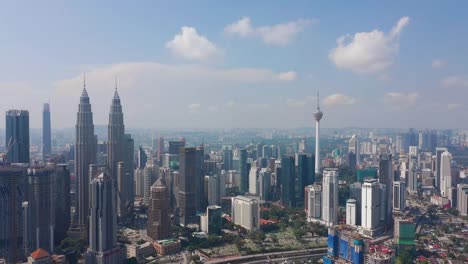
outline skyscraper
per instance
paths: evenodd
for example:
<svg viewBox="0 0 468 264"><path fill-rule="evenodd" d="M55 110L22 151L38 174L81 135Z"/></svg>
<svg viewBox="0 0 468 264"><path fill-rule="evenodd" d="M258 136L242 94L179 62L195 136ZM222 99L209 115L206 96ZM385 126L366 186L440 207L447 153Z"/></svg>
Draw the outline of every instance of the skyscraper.
<svg viewBox="0 0 468 264"><path fill-rule="evenodd" d="M393 209L392 210L393 192L390 190L393 190L394 174L392 162L392 154L380 154L379 157L379 172L378 177L381 184L385 185L386 189L386 195L385 204L381 204L386 213L385 219L387 220L387 224L391 224L393 223L392 219L392 215Z"/></svg>
<svg viewBox="0 0 468 264"><path fill-rule="evenodd" d="M147 232L148 236L155 240L159 240L164 239L170 236L170 220L169 216L170 212L169 203L169 190L165 183L165 181L160 177L153 185L151 188L151 193L150 202L148 210L148 217Z"/></svg>
<svg viewBox="0 0 468 264"><path fill-rule="evenodd" d="M332 226L336 224L338 220L338 169L332 168L328 168L323 170L322 197L322 220L326 226Z"/></svg>
<svg viewBox="0 0 468 264"><path fill-rule="evenodd" d="M109 172L109 176L115 181L117 178L117 170L118 162L121 162L125 160L124 155L124 131L125 129L121 101L116 87L110 109L109 118L108 130L107 155L107 163Z"/></svg>
<svg viewBox="0 0 468 264"><path fill-rule="evenodd" d="M315 180L314 162L313 157L303 153L296 155L297 170L298 188L299 192L298 197L298 206L303 204L305 196L305 190L306 186L313 184Z"/></svg>
<svg viewBox="0 0 468 264"><path fill-rule="evenodd" d="M179 155L179 198L180 220L181 225L185 226L192 223L195 223L199 220L196 214L199 204L199 199L203 196L203 192L196 194L199 189L199 181L203 180L200 169L203 165L201 164L197 165L197 161L201 161L199 155L203 155L203 151L196 148L181 148L181 151Z"/></svg>
<svg viewBox="0 0 468 264"><path fill-rule="evenodd" d="M240 185L240 192L243 193L248 192L249 188L248 186L249 178L248 176L249 172L247 164L247 151L246 149L242 149L240 150L239 151L239 165Z"/></svg>
<svg viewBox="0 0 468 264"><path fill-rule="evenodd" d="M5 139L7 156L8 161L12 163L30 163L29 150L29 112L26 110L8 110L6 113L6 135Z"/></svg>
<svg viewBox="0 0 468 264"><path fill-rule="evenodd" d="M283 156L281 163L281 169L282 174L281 177L281 204L286 207L296 207L296 198L295 185L296 181L295 172L295 161L293 156Z"/></svg>
<svg viewBox="0 0 468 264"><path fill-rule="evenodd" d="M145 168L148 157L145 151L141 145L138 149L137 156L137 168L139 169L143 169Z"/></svg>
<svg viewBox="0 0 468 264"><path fill-rule="evenodd" d="M45 159L45 157L51 153L51 128L50 111L50 107L49 103L45 103L43 107L43 144L42 149L43 155L43 159Z"/></svg>
<svg viewBox="0 0 468 264"><path fill-rule="evenodd" d="M233 222L237 225L239 225L246 229L250 231L258 230L260 227L260 203L258 197L242 196L232 197L232 211L231 213Z"/></svg>
<svg viewBox="0 0 468 264"><path fill-rule="evenodd" d="M449 150L445 147L436 147L436 154L435 173L435 187L440 190L441 184L441 174L440 176L441 168L441 156L443 152L447 151Z"/></svg>
<svg viewBox="0 0 468 264"><path fill-rule="evenodd" d="M406 192L405 183L404 181L395 181L393 184L393 210L396 211L403 211L405 207L406 198L405 197Z"/></svg>
<svg viewBox="0 0 468 264"><path fill-rule="evenodd" d="M317 220L320 220L322 211L322 189L320 185L310 185L305 187L305 207L306 215L307 219L309 222Z"/></svg>
<svg viewBox="0 0 468 264"><path fill-rule="evenodd" d="M353 135L349 141L348 153L349 152L351 152L355 154L356 160L356 165L359 165L360 163L360 155L359 144L359 140L357 135Z"/></svg>
<svg viewBox="0 0 468 264"><path fill-rule="evenodd" d="M441 181L440 188L440 192L441 196L445 197L449 197L449 191L452 186L451 165L451 161L452 157L450 153L448 151L444 151L441 155L440 166L440 177Z"/></svg>
<svg viewBox="0 0 468 264"><path fill-rule="evenodd" d="M320 121L323 117L323 113L320 109L319 102L319 95L317 92L317 108L315 112L314 113L314 118L316 122L316 137L315 156L315 171L316 175L321 173L321 169L320 146Z"/></svg>
<svg viewBox="0 0 468 264"><path fill-rule="evenodd" d="M157 140L157 149L156 153L159 164L161 164L163 153L164 155L164 138L160 136Z"/></svg>
<svg viewBox="0 0 468 264"><path fill-rule="evenodd" d="M93 115L91 108L90 100L86 88L86 84L84 83L83 91L81 95L77 117L75 143L75 174L77 181L77 187L78 225L82 226L86 226L88 222L87 220L89 212L89 165L96 163L96 144L94 132Z"/></svg>
<svg viewBox="0 0 468 264"><path fill-rule="evenodd" d="M259 195L262 200L266 201L270 201L272 198L271 191L272 193L271 186L271 170L268 168L263 168L260 170L259 177Z"/></svg>
<svg viewBox="0 0 468 264"><path fill-rule="evenodd" d="M365 179L362 188L362 203L361 214L362 212L361 221L361 225L364 231L364 234L368 236L373 237L376 233L380 225L381 197L380 188L379 184L376 179Z"/></svg>
<svg viewBox="0 0 468 264"><path fill-rule="evenodd" d="M71 201L70 190L70 172L66 164L57 164L55 168L54 177L55 175L55 183L54 188L56 193L56 197L58 197L55 202L56 203L55 212L55 236L54 241L59 242L63 240L67 235L66 233L69 228L71 219L70 210Z"/></svg>
<svg viewBox="0 0 468 264"><path fill-rule="evenodd" d="M112 178L107 175L102 173L90 183L90 212L89 235L89 247L86 256L86 263L106 264L109 263L123 263L126 258L125 252L120 249L117 244L117 225L115 189Z"/></svg>

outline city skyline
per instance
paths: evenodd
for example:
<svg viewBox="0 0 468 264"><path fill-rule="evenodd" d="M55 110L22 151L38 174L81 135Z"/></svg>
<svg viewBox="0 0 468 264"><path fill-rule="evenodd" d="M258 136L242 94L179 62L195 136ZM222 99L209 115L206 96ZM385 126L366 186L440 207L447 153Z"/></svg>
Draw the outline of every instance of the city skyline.
<svg viewBox="0 0 468 264"><path fill-rule="evenodd" d="M430 6L417 1L411 3L395 2L385 6L370 2L340 4L343 9L326 2L316 3L300 1L281 6L264 2L232 4L206 1L199 3L155 3L144 2L134 5L116 1L111 11L102 3L57 3L47 7L36 4L7 3L0 13L0 29L9 41L0 45L0 55L3 59L0 69L0 91L4 92L3 112L11 108L28 109L31 115L31 127L40 127L41 104L50 101L52 107L51 122L54 128L73 127L75 98L81 93L83 71L87 73L88 92L95 105L95 124L106 124L107 101L103 99L112 96L114 77L118 78L128 127L173 128L230 128L234 127L257 128L287 128L313 126L314 94L320 89L323 110L327 115L322 124L323 128L355 125L365 127L465 127L458 119L466 115L466 107L460 97L468 95L464 57L468 40L463 35L467 18L462 13L464 3L460 2L458 7L437 3ZM24 18L11 16L19 11L25 14ZM383 118L398 113L399 119ZM30 49L22 43L30 43L35 49ZM278 123L283 118L289 122Z"/></svg>

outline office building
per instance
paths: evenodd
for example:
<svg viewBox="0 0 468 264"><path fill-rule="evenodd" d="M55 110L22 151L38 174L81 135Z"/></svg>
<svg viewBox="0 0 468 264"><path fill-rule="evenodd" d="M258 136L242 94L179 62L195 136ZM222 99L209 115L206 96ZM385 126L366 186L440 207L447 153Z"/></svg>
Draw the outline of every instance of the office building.
<svg viewBox="0 0 468 264"><path fill-rule="evenodd" d="M258 182L259 174L261 168L256 166L256 165L255 161L251 168L249 174L249 194L258 195L259 193L259 186Z"/></svg>
<svg viewBox="0 0 468 264"><path fill-rule="evenodd" d="M338 218L338 169L334 168L328 168L323 171L322 196L322 220L326 226L332 226L338 223Z"/></svg>
<svg viewBox="0 0 468 264"><path fill-rule="evenodd" d="M457 184L457 208L461 216L467 216L468 214L468 184Z"/></svg>
<svg viewBox="0 0 468 264"><path fill-rule="evenodd" d="M244 193L249 191L249 185L248 187L249 180L248 176L249 172L247 161L247 150L245 149L240 149L239 152L239 166L240 184L239 189L241 193Z"/></svg>
<svg viewBox="0 0 468 264"><path fill-rule="evenodd" d="M314 161L312 156L305 154L297 154L295 159L297 164L297 171L298 191L299 189L298 198L298 205L302 205L305 197L305 187L314 183L315 181Z"/></svg>
<svg viewBox="0 0 468 264"><path fill-rule="evenodd" d="M260 171L258 181L259 191L259 195L262 201L271 201L272 197L271 192L272 192L271 187L271 170L268 168L262 168Z"/></svg>
<svg viewBox="0 0 468 264"><path fill-rule="evenodd" d="M117 226L116 222L117 218L116 211L116 193L112 178L103 173L91 181L90 186L90 212L89 235L89 247L87 252L85 255L85 264L109 264L113 263L120 264L125 262L126 258L125 250L119 247L117 243Z"/></svg>
<svg viewBox="0 0 468 264"><path fill-rule="evenodd" d="M54 189L55 189L57 199L55 201L55 229L54 240L56 243L61 241L67 237L67 232L70 226L71 220L70 205L71 207L70 182L70 172L67 164L57 164L54 171L55 181Z"/></svg>
<svg viewBox="0 0 468 264"><path fill-rule="evenodd" d="M204 232L208 234L220 235L221 234L222 224L222 208L219 206L215 205L211 205L206 208L206 213L200 216L200 224L202 232Z"/></svg>
<svg viewBox="0 0 468 264"><path fill-rule="evenodd" d="M198 147L196 148L181 148L181 151L179 155L179 198L178 198L180 214L180 222L182 226L186 226L198 222L197 210L201 209L201 199L203 199L203 189L202 187L204 178L202 169L203 165L203 148Z"/></svg>
<svg viewBox="0 0 468 264"><path fill-rule="evenodd" d="M185 147L185 140L180 140L176 141L169 141L169 154L175 155L179 155L180 149Z"/></svg>
<svg viewBox="0 0 468 264"><path fill-rule="evenodd" d="M295 185L296 181L295 172L295 162L293 156L283 156L281 163L281 174L282 172L281 179L281 204L286 207L296 207L296 196Z"/></svg>
<svg viewBox="0 0 468 264"><path fill-rule="evenodd" d="M381 203L381 197L380 186L376 179L366 179L363 183L362 188L361 225L365 236L373 237L377 235L379 230L380 225Z"/></svg>
<svg viewBox="0 0 468 264"><path fill-rule="evenodd" d="M395 181L393 184L393 210L396 211L402 211L405 209L406 199L406 185L404 181Z"/></svg>
<svg viewBox="0 0 468 264"><path fill-rule="evenodd" d="M356 224L357 216L357 201L353 199L348 199L346 205L346 224L348 225L352 225L354 226L358 224Z"/></svg>
<svg viewBox="0 0 468 264"><path fill-rule="evenodd" d="M239 225L248 230L251 231L259 230L260 226L260 201L258 197L242 196L237 196L232 198L232 213L231 213L233 224Z"/></svg>
<svg viewBox="0 0 468 264"><path fill-rule="evenodd" d="M78 200L77 205L78 219L77 224L82 227L86 226L88 222L89 208L89 187L90 183L89 166L96 163L96 141L94 133L93 115L89 97L86 89L86 85L84 82L84 87L80 99L77 116L75 143L74 147L75 151L74 155L75 157L75 176L77 180L77 196Z"/></svg>
<svg viewBox="0 0 468 264"><path fill-rule="evenodd" d="M29 112L26 110L8 110L6 113L6 124L5 128L6 132L5 142L6 148L6 157L9 162L14 163L30 163L29 150L30 145L29 140Z"/></svg>
<svg viewBox="0 0 468 264"><path fill-rule="evenodd" d="M356 202L356 211L357 209L356 216L356 224L359 225L361 224L361 219L362 193L362 185L360 182L356 182L351 184L350 185L350 199L354 199Z"/></svg>
<svg viewBox="0 0 468 264"><path fill-rule="evenodd" d="M441 168L441 159L442 153L447 151L449 150L445 147L436 147L435 164L435 186L439 191L441 187L441 174L440 176Z"/></svg>
<svg viewBox="0 0 468 264"><path fill-rule="evenodd" d="M320 174L321 172L321 167L320 148L320 121L323 117L323 113L320 109L319 100L319 94L317 94L317 108L315 112L314 111L314 116L316 128L316 135L315 154L315 174Z"/></svg>
<svg viewBox="0 0 468 264"><path fill-rule="evenodd" d="M391 226L392 222L391 220L392 218L392 211L393 213L392 205L393 197L392 187L394 179L394 174L392 160L392 154L380 154L379 157L379 168L378 177L381 184L385 185L388 191L386 191L385 204L386 205L382 205L382 209L386 208L385 209L386 215L385 213L386 224Z"/></svg>
<svg viewBox="0 0 468 264"><path fill-rule="evenodd" d="M161 164L163 153L164 155L164 138L160 136L157 140L157 144L156 157L159 163L160 164Z"/></svg>
<svg viewBox="0 0 468 264"><path fill-rule="evenodd" d="M138 149L137 156L137 166L135 166L139 169L144 169L146 165L148 158L148 157L145 150L144 150L142 146L141 145Z"/></svg>
<svg viewBox="0 0 468 264"><path fill-rule="evenodd" d="M310 185L305 187L305 199L304 204L307 220L309 222L315 221L319 221L321 219L322 209L322 187L319 185Z"/></svg>
<svg viewBox="0 0 468 264"><path fill-rule="evenodd" d="M408 184L407 188L409 193L412 194L416 194L418 191L418 179L417 174L418 176L417 167L417 160L415 156L410 156L409 159L408 174L407 179L408 177Z"/></svg>
<svg viewBox="0 0 468 264"><path fill-rule="evenodd" d="M51 124L50 111L50 107L49 103L45 103L43 106L43 131L42 135L43 139L42 151L43 155L43 159L45 160L46 156L50 154L52 150L51 145Z"/></svg>
<svg viewBox="0 0 468 264"><path fill-rule="evenodd" d="M233 168L233 155L232 146L223 146L222 152L223 154L223 169L226 170L232 170Z"/></svg>
<svg viewBox="0 0 468 264"><path fill-rule="evenodd" d="M441 155L440 162L440 192L441 196L445 197L449 197L449 191L452 186L452 180L451 163L452 157L450 153L448 151L444 151Z"/></svg>
<svg viewBox="0 0 468 264"><path fill-rule="evenodd" d="M7 263L15 263L30 253L29 248L23 249L27 245L23 245L23 241L28 240L22 236L27 233L23 226L24 218L30 218L25 215L28 211L26 201L26 210L23 211L23 205L22 201L26 199L25 195L26 177L25 168L17 166L3 166L0 164L0 220L0 242L0 258L4 258Z"/></svg>
<svg viewBox="0 0 468 264"><path fill-rule="evenodd" d="M414 217L410 216L396 216L394 220L394 240L397 245L399 249L414 249L416 237L416 222Z"/></svg>
<svg viewBox="0 0 468 264"><path fill-rule="evenodd" d="M159 240L167 238L171 236L170 219L169 194L169 190L164 180L160 177L153 185L151 188L151 193L150 202L148 210L147 235L154 240Z"/></svg>
<svg viewBox="0 0 468 264"><path fill-rule="evenodd" d="M348 147L348 151L349 153L353 153L355 156L355 164L358 165L360 164L360 151L359 149L360 145L359 140L357 135L353 135L349 141Z"/></svg>
<svg viewBox="0 0 468 264"><path fill-rule="evenodd" d="M219 175L214 175L210 176L205 176L206 185L206 189L207 199L208 205L219 205L221 201L220 192L220 177L217 176Z"/></svg>

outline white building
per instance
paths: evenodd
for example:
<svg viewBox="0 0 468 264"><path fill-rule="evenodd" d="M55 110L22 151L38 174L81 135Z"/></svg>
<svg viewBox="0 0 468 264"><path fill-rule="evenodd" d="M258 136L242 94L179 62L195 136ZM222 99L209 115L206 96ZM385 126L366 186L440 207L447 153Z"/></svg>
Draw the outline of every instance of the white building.
<svg viewBox="0 0 468 264"><path fill-rule="evenodd" d="M406 199L406 185L404 181L394 181L393 184L393 210L396 211L403 211L405 207Z"/></svg>
<svg viewBox="0 0 468 264"><path fill-rule="evenodd" d="M323 170L322 197L322 220L326 226L332 226L337 224L338 218L338 169L334 168L328 168Z"/></svg>
<svg viewBox="0 0 468 264"><path fill-rule="evenodd" d="M468 184L458 184L457 187L457 208L460 213L460 215L465 216L467 216L468 214Z"/></svg>
<svg viewBox="0 0 468 264"><path fill-rule="evenodd" d="M232 198L232 221L236 224L241 226L246 229L251 231L260 229L260 201L259 197L249 196L237 196Z"/></svg>
<svg viewBox="0 0 468 264"><path fill-rule="evenodd" d="M252 168L250 169L249 176L249 193L254 195L258 195L259 193L259 187L258 180L260 169L260 168L255 165L255 161L252 165Z"/></svg>
<svg viewBox="0 0 468 264"><path fill-rule="evenodd" d="M321 219L322 203L322 189L320 185L310 185L305 187L305 209L306 213L307 221L311 222L312 221L317 221Z"/></svg>
<svg viewBox="0 0 468 264"><path fill-rule="evenodd" d="M408 184L407 188L409 193L414 194L416 194L418 191L417 169L417 164L416 157L412 156L410 157L409 158L408 178Z"/></svg>
<svg viewBox="0 0 468 264"><path fill-rule="evenodd" d="M356 225L357 217L357 201L353 199L349 199L347 200L346 209L346 224L355 226Z"/></svg>
<svg viewBox="0 0 468 264"><path fill-rule="evenodd" d="M450 196L449 195L449 188L450 190L452 184L451 169L451 159L452 159L451 155L448 151L444 151L441 155L440 170L440 180L441 178L440 190L441 196L446 197Z"/></svg>
<svg viewBox="0 0 468 264"><path fill-rule="evenodd" d="M376 234L378 227L379 229L381 218L381 190L380 185L376 179L365 179L362 188L362 201L361 214L361 225L364 232L364 235L372 237Z"/></svg>

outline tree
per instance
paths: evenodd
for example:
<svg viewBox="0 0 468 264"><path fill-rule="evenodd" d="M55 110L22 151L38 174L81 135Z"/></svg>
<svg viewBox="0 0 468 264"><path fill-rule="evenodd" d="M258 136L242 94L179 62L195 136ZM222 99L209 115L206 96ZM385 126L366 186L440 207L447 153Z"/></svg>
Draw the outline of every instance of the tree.
<svg viewBox="0 0 468 264"><path fill-rule="evenodd" d="M410 251L404 251L400 253L396 259L396 264L412 264L414 259L414 257L411 253Z"/></svg>

